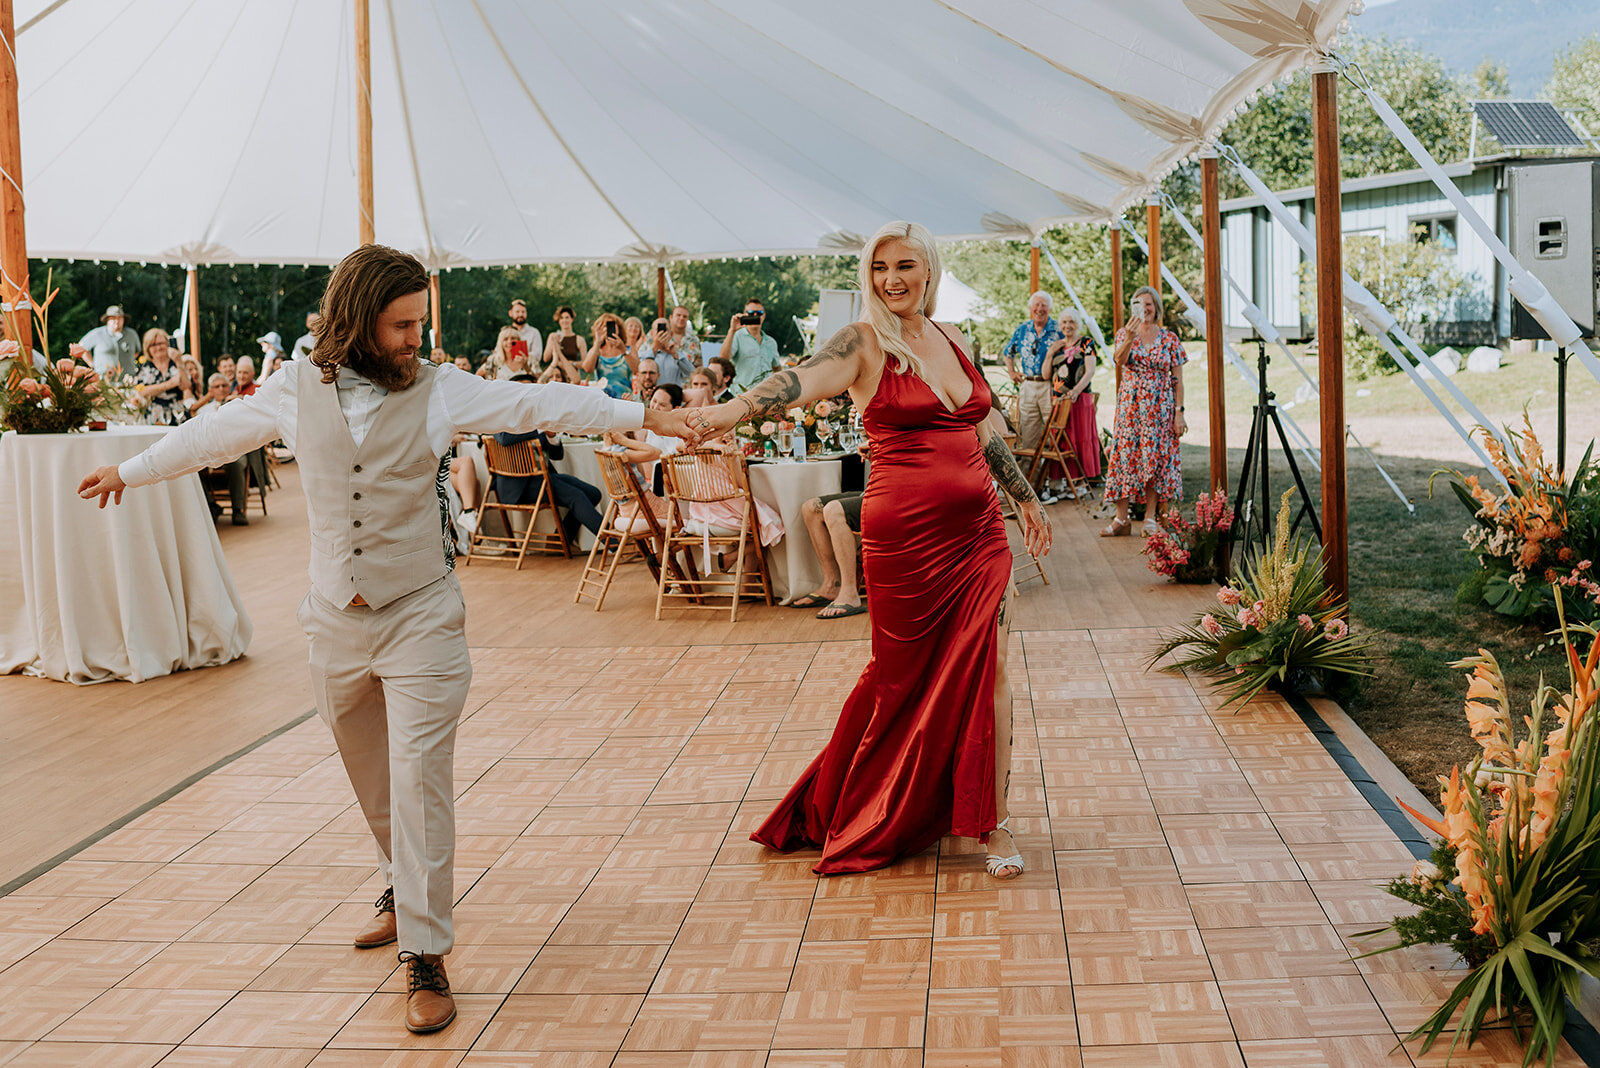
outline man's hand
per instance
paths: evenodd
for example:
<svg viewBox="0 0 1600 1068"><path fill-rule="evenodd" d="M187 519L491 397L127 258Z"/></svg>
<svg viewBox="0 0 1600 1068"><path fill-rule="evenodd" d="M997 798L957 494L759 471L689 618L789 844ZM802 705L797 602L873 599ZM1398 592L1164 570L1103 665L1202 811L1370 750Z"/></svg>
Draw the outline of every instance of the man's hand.
<svg viewBox="0 0 1600 1068"><path fill-rule="evenodd" d="M1013 383L1019 383L1023 381L1023 375L1018 371L1014 365L1009 365L1006 370L1008 376Z"/></svg>
<svg viewBox="0 0 1600 1068"><path fill-rule="evenodd" d="M99 507L103 509L109 497L113 503L120 504L123 492L127 488L120 475L117 465L99 467L83 479L78 488L78 493L81 498L88 500L99 498Z"/></svg>
<svg viewBox="0 0 1600 1068"><path fill-rule="evenodd" d="M1052 531L1039 500L1016 501L1017 510L1022 521L1025 544L1029 552L1041 559L1047 555L1050 550L1052 542Z"/></svg>
<svg viewBox="0 0 1600 1068"><path fill-rule="evenodd" d="M697 409L680 409L669 411L660 411L647 408L644 413L643 428L663 436L678 438L691 445L699 444L709 427Z"/></svg>

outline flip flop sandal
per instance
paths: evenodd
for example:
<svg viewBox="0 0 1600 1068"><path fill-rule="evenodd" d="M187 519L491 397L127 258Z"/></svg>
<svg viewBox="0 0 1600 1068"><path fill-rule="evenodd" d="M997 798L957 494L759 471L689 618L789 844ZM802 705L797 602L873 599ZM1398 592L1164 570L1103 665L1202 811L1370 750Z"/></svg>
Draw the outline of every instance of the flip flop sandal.
<svg viewBox="0 0 1600 1068"><path fill-rule="evenodd" d="M866 613L867 607L863 604L856 605L833 605L829 607L838 607L844 610L836 614L826 615L819 612L816 618L827 620L840 619Z"/></svg>
<svg viewBox="0 0 1600 1068"><path fill-rule="evenodd" d="M786 607L802 609L824 608L832 604L832 601L813 594L807 594L789 603Z"/></svg>

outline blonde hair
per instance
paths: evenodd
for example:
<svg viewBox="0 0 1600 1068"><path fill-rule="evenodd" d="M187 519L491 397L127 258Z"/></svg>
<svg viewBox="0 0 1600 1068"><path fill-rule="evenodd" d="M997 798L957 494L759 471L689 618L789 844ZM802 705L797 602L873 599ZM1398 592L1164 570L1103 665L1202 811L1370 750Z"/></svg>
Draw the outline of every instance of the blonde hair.
<svg viewBox="0 0 1600 1068"><path fill-rule="evenodd" d="M881 227L863 246L859 259L858 280L866 312L866 322L873 330L884 353L891 358L897 374L909 369L920 377L925 373L922 363L902 337L901 321L878 296L872 284L872 262L880 245L891 238L903 240L917 250L930 273L919 311L931 321L935 310L937 284L942 272L936 241L930 231L920 224L896 220Z"/></svg>
<svg viewBox="0 0 1600 1068"><path fill-rule="evenodd" d="M1142 295L1146 296L1151 300L1154 310L1154 325L1161 327L1164 323L1163 302L1159 291L1151 286L1145 285L1136 289L1130 299L1130 304L1133 299Z"/></svg>

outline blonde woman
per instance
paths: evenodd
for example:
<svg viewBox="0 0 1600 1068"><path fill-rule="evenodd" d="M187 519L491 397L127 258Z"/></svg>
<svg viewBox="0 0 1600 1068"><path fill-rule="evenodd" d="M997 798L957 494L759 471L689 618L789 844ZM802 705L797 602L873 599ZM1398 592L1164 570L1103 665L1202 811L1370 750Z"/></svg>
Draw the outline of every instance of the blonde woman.
<svg viewBox="0 0 1600 1068"><path fill-rule="evenodd" d="M1116 517L1099 533L1104 537L1124 536L1130 532L1129 500L1143 501L1146 509L1143 533L1147 536L1156 531L1161 504L1183 499L1178 441L1186 431L1182 367L1188 358L1176 335L1162 326L1162 304L1158 291L1143 285L1131 297L1129 323L1117 334L1112 357L1120 376L1105 498L1115 503Z"/></svg>
<svg viewBox="0 0 1600 1068"><path fill-rule="evenodd" d="M159 328L147 330L142 339L142 352L132 374L136 392L142 403L149 405L143 421L154 425L175 426L185 421L187 411L183 401L183 369L173 355L167 334Z"/></svg>
<svg viewBox="0 0 1600 1068"><path fill-rule="evenodd" d="M641 319L635 316L630 316L623 323L624 337L624 346L631 363L636 367L641 354L641 348L644 342L644 326Z"/></svg>
<svg viewBox="0 0 1600 1068"><path fill-rule="evenodd" d="M494 349L484 362L487 373L482 376L495 380L508 380L515 375L528 373L530 361L526 343L515 326L505 326L500 329Z"/></svg>
<svg viewBox="0 0 1600 1068"><path fill-rule="evenodd" d="M877 869L926 849L947 833L987 840L989 874L1006 879L1022 874L1023 860L1007 825L1007 787L1010 769L1011 705L1006 663L1011 554L994 486L996 480L1017 500L1029 548L1042 557L1052 540L1040 503L1003 442L985 422L992 398L958 331L932 321L940 263L934 238L920 225L896 221L865 243L860 258L860 283L868 318L844 328L799 368L779 371L729 402L689 417L690 428L706 437L722 434L744 419L775 419L791 408L847 391L863 413L873 461L861 518L873 655L825 748L753 838L783 851L821 847L820 875Z"/></svg>

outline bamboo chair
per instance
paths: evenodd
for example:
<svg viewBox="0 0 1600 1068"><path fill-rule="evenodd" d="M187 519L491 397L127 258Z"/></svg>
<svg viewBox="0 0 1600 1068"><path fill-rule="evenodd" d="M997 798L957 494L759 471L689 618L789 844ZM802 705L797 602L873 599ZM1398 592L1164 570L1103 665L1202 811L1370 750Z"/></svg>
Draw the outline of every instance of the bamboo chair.
<svg viewBox="0 0 1600 1068"><path fill-rule="evenodd" d="M1050 585L1050 581L1043 569L1041 561L1027 547L1025 532L1015 501L1008 493L1000 489L1003 515L1015 527L1022 538L1023 551L1013 553L1013 582L1019 586L1024 582L1037 578L1045 585Z"/></svg>
<svg viewBox="0 0 1600 1068"><path fill-rule="evenodd" d="M471 564L480 546L496 546L515 549L515 569L519 571L530 548L544 552L559 552L570 559L572 553L553 496L548 466L537 440L524 441L511 446L500 446L492 436L484 436L483 444L486 463L490 476L490 484L479 510L480 522L470 541L465 563ZM521 478L534 477L541 479L538 494L533 504L511 504L500 501L495 486L495 475ZM504 527L505 535L491 535L486 532L484 522L491 511L498 514ZM522 513L527 519L527 529L519 536L512 525L511 516ZM541 516L547 514L554 523L554 533L535 530ZM502 561L506 557L485 557Z"/></svg>
<svg viewBox="0 0 1600 1068"><path fill-rule="evenodd" d="M1073 405L1062 397L1054 402L1049 419L1042 431L1039 441L1033 450L1018 455L1018 459L1027 461L1026 477L1036 490L1042 488L1050 461L1059 463L1074 500L1088 500L1079 496L1079 479L1072 475L1068 460L1082 468L1076 452L1066 434L1066 427Z"/></svg>
<svg viewBox="0 0 1600 1068"><path fill-rule="evenodd" d="M595 453L609 499L599 532L591 549L574 598L574 603L582 603L586 597L594 599L595 611L600 610L618 567L634 549L646 562L654 579L659 582L661 577L661 551L666 537L661 518L665 511L665 502L642 488L634 469L620 454L598 449Z"/></svg>
<svg viewBox="0 0 1600 1068"><path fill-rule="evenodd" d="M705 601L721 595L729 596L729 620L735 622L740 601L746 597L762 597L768 605L774 604L770 581L759 538L759 522L744 457L736 453L725 454L715 450L699 450L663 457L660 461L668 497L668 510L655 617L658 621L667 598L685 599L693 607L716 610L721 607ZM738 529L713 527L693 531L687 529L690 503L715 503L733 501L741 513ZM733 574L719 574L709 565L700 575L692 562L695 550L705 553L707 566L712 551L736 551ZM679 552L687 558L677 580L673 581L674 559Z"/></svg>
<svg viewBox="0 0 1600 1068"><path fill-rule="evenodd" d="M257 449L245 454L246 472L246 489L244 515L248 515L253 502L258 508L264 518L267 514L267 494L269 487L267 463L263 449ZM231 502L226 482L205 482L211 501L227 508ZM214 472L222 469L207 469Z"/></svg>

